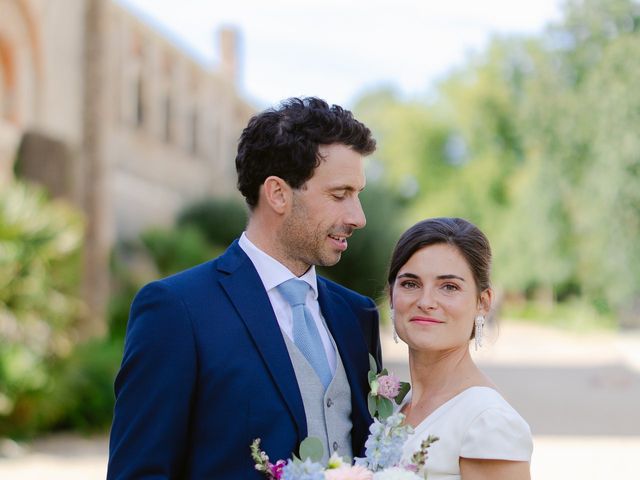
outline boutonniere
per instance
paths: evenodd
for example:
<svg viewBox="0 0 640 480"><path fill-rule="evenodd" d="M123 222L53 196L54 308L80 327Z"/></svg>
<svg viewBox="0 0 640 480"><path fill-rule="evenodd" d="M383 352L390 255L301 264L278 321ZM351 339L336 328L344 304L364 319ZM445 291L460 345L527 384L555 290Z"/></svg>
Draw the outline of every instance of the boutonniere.
<svg viewBox="0 0 640 480"><path fill-rule="evenodd" d="M393 414L394 407L393 403L400 405L411 388L409 382L402 382L394 375L389 373L386 368L377 374L377 364L373 356L369 354L370 369L368 373L368 379L370 387L370 391L368 395L368 410L372 417L382 421Z"/></svg>

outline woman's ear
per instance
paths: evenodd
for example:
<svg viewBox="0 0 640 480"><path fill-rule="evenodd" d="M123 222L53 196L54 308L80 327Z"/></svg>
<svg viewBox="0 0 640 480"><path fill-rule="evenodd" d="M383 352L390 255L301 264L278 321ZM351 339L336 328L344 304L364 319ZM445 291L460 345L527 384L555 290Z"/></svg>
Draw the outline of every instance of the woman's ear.
<svg viewBox="0 0 640 480"><path fill-rule="evenodd" d="M268 176L263 183L263 192L266 205L275 212L279 214L284 214L290 206L292 201L292 189L282 178L275 176Z"/></svg>
<svg viewBox="0 0 640 480"><path fill-rule="evenodd" d="M493 298L493 291L491 288L487 288L481 293L478 301L478 305L479 313L483 315L483 316L487 316L491 309Z"/></svg>

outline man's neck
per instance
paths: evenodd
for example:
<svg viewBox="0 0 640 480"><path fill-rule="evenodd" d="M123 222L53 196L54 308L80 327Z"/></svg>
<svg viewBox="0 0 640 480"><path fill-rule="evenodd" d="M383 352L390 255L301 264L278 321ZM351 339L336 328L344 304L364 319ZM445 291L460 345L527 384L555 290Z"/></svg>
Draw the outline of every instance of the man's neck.
<svg viewBox="0 0 640 480"><path fill-rule="evenodd" d="M302 263L293 261L290 256L286 255L278 243L277 234L273 229L269 229L259 228L259 225L250 221L245 232L245 234L250 242L263 252L279 262L291 271L295 276L300 277L309 270L310 266Z"/></svg>

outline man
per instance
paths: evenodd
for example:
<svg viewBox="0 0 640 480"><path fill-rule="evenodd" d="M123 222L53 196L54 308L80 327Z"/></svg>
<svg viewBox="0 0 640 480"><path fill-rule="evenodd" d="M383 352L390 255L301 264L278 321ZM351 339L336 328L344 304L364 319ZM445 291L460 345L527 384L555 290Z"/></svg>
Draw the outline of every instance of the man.
<svg viewBox="0 0 640 480"><path fill-rule="evenodd" d="M272 459L288 458L309 434L321 438L327 450L350 455L361 455L370 419L366 406L368 352L381 362L377 313L373 301L316 275L314 265L329 266L338 262L353 231L366 225L358 195L365 185L363 158L376 148L368 128L353 118L350 112L316 98L293 99L252 118L240 139L236 161L239 189L246 199L250 212L247 229L220 258L144 287L133 301L122 365L115 384L116 402L110 445L108 479L203 479L230 480L262 478L253 467L249 447L254 438L262 438L262 447Z"/></svg>

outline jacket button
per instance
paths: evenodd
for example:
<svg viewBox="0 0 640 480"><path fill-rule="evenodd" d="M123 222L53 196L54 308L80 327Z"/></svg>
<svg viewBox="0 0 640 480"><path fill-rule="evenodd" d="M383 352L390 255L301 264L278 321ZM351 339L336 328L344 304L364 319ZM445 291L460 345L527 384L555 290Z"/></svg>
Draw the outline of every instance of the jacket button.
<svg viewBox="0 0 640 480"><path fill-rule="evenodd" d="M337 451L339 446L337 442L334 441L332 446L334 451Z"/></svg>
<svg viewBox="0 0 640 480"><path fill-rule="evenodd" d="M326 404L329 409L333 404L334 403L331 398L328 398Z"/></svg>

